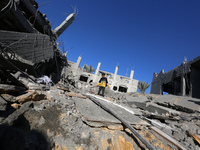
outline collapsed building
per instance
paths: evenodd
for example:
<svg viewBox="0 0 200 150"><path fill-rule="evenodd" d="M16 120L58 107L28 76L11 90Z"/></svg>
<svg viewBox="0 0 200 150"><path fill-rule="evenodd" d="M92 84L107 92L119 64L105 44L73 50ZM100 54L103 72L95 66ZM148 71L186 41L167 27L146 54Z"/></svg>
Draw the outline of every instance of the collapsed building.
<svg viewBox="0 0 200 150"><path fill-rule="evenodd" d="M194 59L188 62L185 59L184 61L181 65L165 73L164 74L164 70L160 70L162 71L158 74L159 73L154 73L153 75L153 79L151 87L151 93L156 94L163 94L163 92L168 92L166 93L183 96L188 96L196 98L200 98L200 82L199 78L200 74L200 56L199 56Z"/></svg>
<svg viewBox="0 0 200 150"><path fill-rule="evenodd" d="M129 78L117 75L118 67L116 67L114 74L100 70L100 62L94 74L86 73L79 66L82 57L79 57L77 63L70 62L66 60L66 56L62 54L56 44L55 40L71 22L74 18L74 14L69 15L65 21L55 29L51 30L48 22L45 26L40 26L40 19L48 21L37 9L37 3L33 0L4 0L0 2L0 60L0 146L1 150L25 149L38 150L95 150L113 149L120 150L128 150L132 149L141 150L147 149L156 150L164 149L183 150L189 149L194 150L199 150L200 144L200 117L199 99L170 95L143 94L130 92L136 90L137 80L133 80L133 70ZM109 80L111 88L107 90L106 97L102 97L95 95L95 90L90 87L98 81L102 72L105 72L108 78L113 76L113 79ZM56 84L49 84L49 78L36 78L43 75L48 75ZM58 84L54 81L59 80ZM126 87L125 89L119 87Z"/></svg>
<svg viewBox="0 0 200 150"><path fill-rule="evenodd" d="M117 75L117 74L119 67L120 66L116 66L114 74L112 73L101 70L100 69L101 63L99 62L97 66L96 70L94 74L86 72L83 68L79 67L80 63L81 63L82 57L79 56L76 63L74 62L68 61L68 63L72 69L73 74L75 77L75 79L80 81L89 83L91 85L96 85L99 81L101 77L101 74L104 73L108 80L108 82L110 89L116 92L128 93L133 92L137 92L137 90L138 80L133 79L134 72L132 69L129 78L124 76Z"/></svg>
<svg viewBox="0 0 200 150"><path fill-rule="evenodd" d="M33 0L22 0L18 1L12 0L2 0L0 3L0 52L0 64L3 64L4 69L11 70L16 72L20 70L34 76L39 77L46 75L50 77L56 82L59 80L61 71L66 62L66 58L61 52L56 42L57 39L73 21L75 17L74 13L70 14L58 27L53 30L51 29L51 25L45 14L41 13L38 9L38 3Z"/></svg>

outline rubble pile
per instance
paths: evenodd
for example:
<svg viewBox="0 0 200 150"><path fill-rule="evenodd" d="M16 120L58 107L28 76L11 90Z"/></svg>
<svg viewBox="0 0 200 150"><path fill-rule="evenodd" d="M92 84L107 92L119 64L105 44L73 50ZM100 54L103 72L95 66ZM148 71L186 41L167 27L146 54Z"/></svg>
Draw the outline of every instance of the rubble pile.
<svg viewBox="0 0 200 150"><path fill-rule="evenodd" d="M195 150L199 150L200 146L200 99L170 95L141 94L136 92L126 93L111 90L106 87L105 97L97 96L98 88L93 81L86 82L80 79L80 73L74 73L74 69L67 61L66 54L61 53L57 45L56 40L61 33L71 24L75 17L74 13L70 14L62 24L53 31L49 22L45 15L38 11L38 4L33 0L22 0L18 1L8 0L4 0L0 2L0 90L0 150L24 149L35 150L105 150L127 150L134 149L138 150L151 149ZM76 68L80 67L76 64ZM88 76L93 75L88 73Z"/></svg>
<svg viewBox="0 0 200 150"><path fill-rule="evenodd" d="M85 92L90 91L92 86L85 90L77 88L71 80L73 79L62 78L59 83L55 84L44 83L37 83L40 79L32 77L32 79L25 77L21 73L17 73L12 77L17 76L16 80L22 83L27 88L22 91L12 89L15 84L10 84L10 87L1 90L0 103L1 112L0 121L0 145L2 149L27 149L56 149L54 150L66 149L146 149L145 145L125 126L119 121L110 117L107 112L88 99ZM131 124L138 132L142 136L152 145L157 149L181 149L182 147L195 150L199 149L199 139L200 135L199 120L199 111L191 108L183 107L176 110L171 105L174 103L168 99L177 100L176 96L168 95L163 96L148 94L144 95L137 93L119 93L115 94L110 90L106 88L106 97L103 98L112 103L102 102L124 117L125 119L137 117L142 120L136 120ZM119 109L116 105L120 105L134 112L134 115ZM0 81L3 83L10 82L9 79ZM167 99L168 101L160 101L160 99ZM192 97L188 99L192 102ZM71 72L66 72L66 75ZM197 99L196 103L200 101Z"/></svg>

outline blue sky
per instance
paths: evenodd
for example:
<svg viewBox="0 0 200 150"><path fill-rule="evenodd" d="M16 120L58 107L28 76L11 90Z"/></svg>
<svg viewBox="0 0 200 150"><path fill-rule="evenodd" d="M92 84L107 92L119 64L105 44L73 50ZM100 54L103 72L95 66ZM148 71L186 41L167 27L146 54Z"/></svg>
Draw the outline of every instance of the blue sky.
<svg viewBox="0 0 200 150"><path fill-rule="evenodd" d="M65 43L65 50L68 50L68 54L67 59L76 63L78 56L83 56L81 66L85 63L92 66L96 69L98 62L101 62L101 70L103 70L114 73L116 64L119 66L118 74L124 76L129 76L131 69L135 71L133 78L141 81L152 82L153 74L155 72L159 73L163 68L166 72L174 68L182 63L185 56L189 62L190 61L200 55L200 0L58 0L60 1L53 0L49 3L45 5L41 5L49 1L47 0L41 0L37 3L42 6L38 9L47 15L47 17L52 24L52 29L55 29L70 13L74 12L74 8L76 8L77 12L75 21L68 28L59 38L60 42ZM149 92L150 88L146 91Z"/></svg>

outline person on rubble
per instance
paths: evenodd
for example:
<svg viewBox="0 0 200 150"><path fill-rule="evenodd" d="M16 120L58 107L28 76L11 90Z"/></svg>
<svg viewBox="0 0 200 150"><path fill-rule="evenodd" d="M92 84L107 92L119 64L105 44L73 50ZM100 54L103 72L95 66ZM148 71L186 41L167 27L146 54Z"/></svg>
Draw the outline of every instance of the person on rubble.
<svg viewBox="0 0 200 150"><path fill-rule="evenodd" d="M98 84L95 86L99 86L99 88L98 95L99 95L103 96L104 98L104 93L106 85L109 89L108 81L106 77L105 78L105 73L102 73L102 75L101 79L100 79ZM100 93L101 93L102 94L100 94Z"/></svg>

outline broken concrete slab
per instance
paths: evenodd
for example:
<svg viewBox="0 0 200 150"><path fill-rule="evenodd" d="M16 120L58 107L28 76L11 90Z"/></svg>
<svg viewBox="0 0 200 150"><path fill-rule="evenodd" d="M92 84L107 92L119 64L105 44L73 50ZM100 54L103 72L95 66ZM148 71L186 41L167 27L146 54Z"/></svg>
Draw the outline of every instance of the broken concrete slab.
<svg viewBox="0 0 200 150"><path fill-rule="evenodd" d="M133 104L140 108L144 110L146 110L150 112L161 114L171 113L174 114L180 114L180 112L174 110L169 108L158 105L152 102L149 102L149 101L146 96L136 97L127 96L127 101L126 103L130 105L128 106L132 107Z"/></svg>
<svg viewBox="0 0 200 150"><path fill-rule="evenodd" d="M84 118L85 119L88 121L94 122L100 125L100 124L106 126L104 125L116 124L120 124L121 122L110 114L108 113L88 99L82 99L76 98L75 101L77 109L78 109ZM100 101L108 107L111 108L121 116L129 122L129 124L137 124L148 125L148 123L147 122L140 119L139 117L135 116L132 114L123 109L116 106L108 103L106 102Z"/></svg>
<svg viewBox="0 0 200 150"><path fill-rule="evenodd" d="M127 95L126 96L126 101L129 102L136 102L145 103L149 101L147 97L145 96L135 97Z"/></svg>
<svg viewBox="0 0 200 150"><path fill-rule="evenodd" d="M157 103L162 104L164 105L169 104L172 106L178 107L176 108L183 111L188 111L193 112L197 111L200 112L200 99L188 97L179 96L169 95L161 95L156 98Z"/></svg>
<svg viewBox="0 0 200 150"><path fill-rule="evenodd" d="M151 104L147 106L147 105L146 103L138 102L128 102L126 103L130 105L131 108L132 104L133 104L140 108L141 109L146 110L150 112L152 112L158 114L165 114L169 113L176 114L180 114L180 112L178 111L176 111L172 109L161 106L154 103Z"/></svg>

